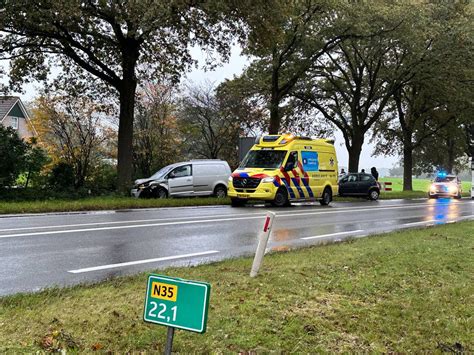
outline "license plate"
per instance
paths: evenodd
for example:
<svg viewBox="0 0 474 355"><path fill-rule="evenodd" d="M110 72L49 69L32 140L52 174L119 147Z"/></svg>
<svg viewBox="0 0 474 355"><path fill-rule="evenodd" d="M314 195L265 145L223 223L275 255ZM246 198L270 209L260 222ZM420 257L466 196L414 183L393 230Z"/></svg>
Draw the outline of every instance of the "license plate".
<svg viewBox="0 0 474 355"><path fill-rule="evenodd" d="M247 198L251 196L248 194L237 194L237 197L242 198Z"/></svg>

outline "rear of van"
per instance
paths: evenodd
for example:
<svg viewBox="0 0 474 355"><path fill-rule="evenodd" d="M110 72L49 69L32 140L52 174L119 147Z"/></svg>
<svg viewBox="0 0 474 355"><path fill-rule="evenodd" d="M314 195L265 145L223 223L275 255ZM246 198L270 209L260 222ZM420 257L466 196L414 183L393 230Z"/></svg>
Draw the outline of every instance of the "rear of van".
<svg viewBox="0 0 474 355"><path fill-rule="evenodd" d="M227 162L222 160L213 159L211 160L191 160L192 168L194 195L198 196L213 195L220 198L227 196L227 189L228 179L231 174L231 170Z"/></svg>

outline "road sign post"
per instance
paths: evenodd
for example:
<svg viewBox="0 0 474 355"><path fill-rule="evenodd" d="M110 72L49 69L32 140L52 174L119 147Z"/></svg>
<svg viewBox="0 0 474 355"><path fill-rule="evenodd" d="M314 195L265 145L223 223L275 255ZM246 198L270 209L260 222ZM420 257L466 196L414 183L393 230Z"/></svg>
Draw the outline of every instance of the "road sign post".
<svg viewBox="0 0 474 355"><path fill-rule="evenodd" d="M174 332L175 328L173 327L167 327L167 339L165 349L165 355L171 355L172 353L172 347L174 335Z"/></svg>
<svg viewBox="0 0 474 355"><path fill-rule="evenodd" d="M170 354L171 352L175 328L201 333L206 331L210 291L211 286L207 283L151 274L148 278L144 310L144 321L156 324L163 325L168 327L167 338L165 353Z"/></svg>
<svg viewBox="0 0 474 355"><path fill-rule="evenodd" d="M263 230L260 235L258 244L256 252L250 273L250 277L255 277L258 273L263 260L264 255L265 251L271 231L273 221L275 217L275 213L271 212L267 212Z"/></svg>

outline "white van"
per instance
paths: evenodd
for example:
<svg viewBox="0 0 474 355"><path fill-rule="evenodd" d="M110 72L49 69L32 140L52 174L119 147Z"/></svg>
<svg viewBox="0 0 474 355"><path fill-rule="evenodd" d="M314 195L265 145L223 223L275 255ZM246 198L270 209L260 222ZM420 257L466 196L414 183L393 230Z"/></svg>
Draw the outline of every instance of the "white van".
<svg viewBox="0 0 474 355"><path fill-rule="evenodd" d="M227 187L228 179L231 173L230 167L226 161L215 159L207 160L194 160L172 164L163 168L150 177L136 180L134 188L131 191L131 195L135 197L148 198L162 198L182 196L201 196L212 195L221 198L227 196Z"/></svg>

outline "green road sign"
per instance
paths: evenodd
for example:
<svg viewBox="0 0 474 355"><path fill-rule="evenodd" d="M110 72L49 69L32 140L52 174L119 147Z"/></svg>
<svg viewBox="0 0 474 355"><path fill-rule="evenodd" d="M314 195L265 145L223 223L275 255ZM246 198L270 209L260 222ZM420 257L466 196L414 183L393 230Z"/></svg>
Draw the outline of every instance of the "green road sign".
<svg viewBox="0 0 474 355"><path fill-rule="evenodd" d="M162 276L153 274L148 276L147 290L144 311L144 321L182 329L202 333L206 332L207 318L211 285L206 283Z"/></svg>

